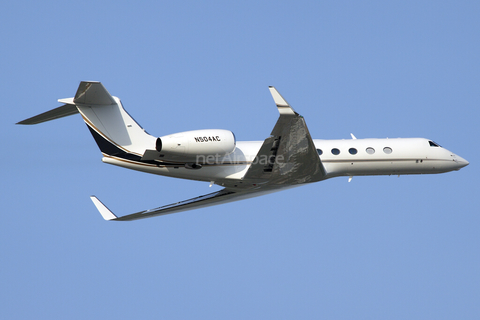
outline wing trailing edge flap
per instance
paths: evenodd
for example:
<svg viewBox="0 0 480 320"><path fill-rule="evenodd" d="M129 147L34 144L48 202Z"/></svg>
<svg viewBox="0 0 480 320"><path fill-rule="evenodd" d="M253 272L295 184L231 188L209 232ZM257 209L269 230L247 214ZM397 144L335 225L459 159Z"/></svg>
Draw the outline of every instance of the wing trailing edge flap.
<svg viewBox="0 0 480 320"><path fill-rule="evenodd" d="M90 196L93 202L100 213L105 220L124 221L129 221L169 214L212 206L241 200L250 198L278 191L281 189L257 190L244 190L239 192L224 188L224 189L211 193L175 203L156 208L118 217L111 211L95 196Z"/></svg>
<svg viewBox="0 0 480 320"><path fill-rule="evenodd" d="M319 181L325 178L326 172L318 154L306 124L304 118L297 113L292 108L273 86L269 88L280 114L279 118L271 133L271 136L265 140L256 157L254 162L248 170L243 179L246 180L264 180L270 185L292 185Z"/></svg>

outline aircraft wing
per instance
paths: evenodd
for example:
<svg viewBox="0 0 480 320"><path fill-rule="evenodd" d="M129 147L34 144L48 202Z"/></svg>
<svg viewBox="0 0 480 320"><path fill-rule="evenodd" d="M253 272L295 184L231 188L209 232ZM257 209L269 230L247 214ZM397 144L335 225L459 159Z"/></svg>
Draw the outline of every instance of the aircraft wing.
<svg viewBox="0 0 480 320"><path fill-rule="evenodd" d="M250 198L274 192L301 184L313 182L325 179L325 170L318 154L303 117L296 113L274 87L269 87L280 114L279 118L269 137L265 140L252 164L243 178L244 187L237 187L237 182L226 183L227 187L219 191L153 209L142 211L124 216L118 217L114 214L95 196L90 197L105 220L127 221L174 213L194 209L206 207Z"/></svg>
<svg viewBox="0 0 480 320"><path fill-rule="evenodd" d="M246 180L262 180L269 185L292 185L319 181L325 179L325 170L318 154L303 117L296 113L293 109L279 93L274 87L269 87L280 114L279 118L271 133L271 136L265 140L256 157L243 179Z"/></svg>
<svg viewBox="0 0 480 320"><path fill-rule="evenodd" d="M259 196L277 191L279 189L273 189L253 191L235 191L225 188L222 190L179 202L152 209L147 210L119 217L118 217L111 211L95 196L90 196L93 202L105 220L124 221L129 221L141 219L184 211L217 205Z"/></svg>

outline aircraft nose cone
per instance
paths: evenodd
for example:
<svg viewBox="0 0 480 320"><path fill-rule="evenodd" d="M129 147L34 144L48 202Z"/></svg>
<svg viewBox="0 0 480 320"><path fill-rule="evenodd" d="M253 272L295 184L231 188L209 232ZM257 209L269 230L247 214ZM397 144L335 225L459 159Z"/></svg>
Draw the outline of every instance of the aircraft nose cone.
<svg viewBox="0 0 480 320"><path fill-rule="evenodd" d="M455 162L456 162L458 166L458 167L457 171L458 170L470 164L469 163L466 159L465 159L457 155L455 157Z"/></svg>

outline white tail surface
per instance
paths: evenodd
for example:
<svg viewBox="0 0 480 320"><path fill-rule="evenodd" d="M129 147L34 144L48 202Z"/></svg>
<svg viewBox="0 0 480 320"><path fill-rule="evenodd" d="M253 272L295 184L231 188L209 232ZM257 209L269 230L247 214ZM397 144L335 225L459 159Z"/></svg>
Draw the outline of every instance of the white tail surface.
<svg viewBox="0 0 480 320"><path fill-rule="evenodd" d="M27 125L36 124L60 118L78 113L80 113L88 126L98 145L102 153L109 155L116 155L127 154L141 157L147 149L151 149L155 147L156 138L146 133L144 129L126 112L121 103L120 99L111 95L100 82L84 81L80 83L74 98L59 99L58 101L65 104L62 106L19 122L17 123Z"/></svg>
<svg viewBox="0 0 480 320"><path fill-rule="evenodd" d="M73 101L93 135L102 152L107 154L118 153L119 149L125 152L139 155L143 155L146 149L151 149L155 144L156 138L146 133L144 129L125 111L119 98L111 96L110 94L100 82L81 82Z"/></svg>

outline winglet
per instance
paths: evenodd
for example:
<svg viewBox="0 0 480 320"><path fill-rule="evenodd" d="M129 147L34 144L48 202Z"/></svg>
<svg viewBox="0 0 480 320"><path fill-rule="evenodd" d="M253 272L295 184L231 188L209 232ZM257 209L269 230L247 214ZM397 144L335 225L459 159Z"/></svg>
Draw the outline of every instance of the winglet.
<svg viewBox="0 0 480 320"><path fill-rule="evenodd" d="M289 104L280 94L276 89L275 87L269 85L269 89L274 100L281 115L297 115L297 114Z"/></svg>
<svg viewBox="0 0 480 320"><path fill-rule="evenodd" d="M114 215L98 198L94 196L92 196L90 197L96 207L102 216L105 220L113 220L117 219L117 216Z"/></svg>

